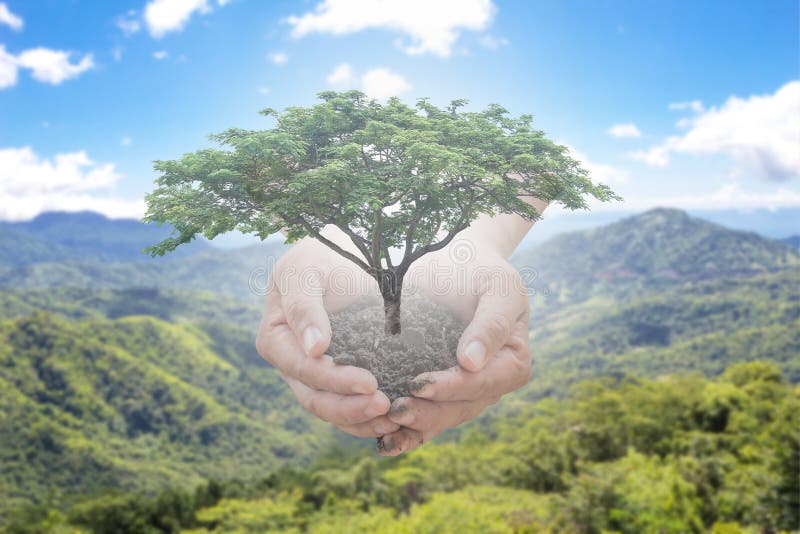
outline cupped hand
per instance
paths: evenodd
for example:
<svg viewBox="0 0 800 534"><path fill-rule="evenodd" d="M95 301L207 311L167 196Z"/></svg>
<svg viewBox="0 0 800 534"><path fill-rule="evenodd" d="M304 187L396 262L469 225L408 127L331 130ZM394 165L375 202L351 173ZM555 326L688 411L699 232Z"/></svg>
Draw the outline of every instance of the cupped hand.
<svg viewBox="0 0 800 534"><path fill-rule="evenodd" d="M331 330L328 313L345 307L366 294L376 283L356 266L316 241L305 239L297 243L278 261L269 278L264 311L260 325L256 346L259 354L277 369L303 407L316 416L355 436L362 437L378 437L398 430L400 426L387 418L390 403L388 397L377 389L377 381L369 371L357 367L336 365L330 356L325 354L331 340Z"/></svg>
<svg viewBox="0 0 800 534"><path fill-rule="evenodd" d="M411 396L395 399L388 414L388 419L402 427L382 437L377 444L381 455L395 456L419 446L444 430L461 424L476 417L506 394L523 386L530 380L531 360L528 335L529 305L520 275L504 258L488 249L481 250L469 244L455 242L450 248L431 255L417 266L412 276L413 285L429 298L449 308L468 322L457 347L458 366L442 371L425 373L415 378ZM458 246L462 247L468 257L459 259ZM457 287L460 280L464 287Z"/></svg>

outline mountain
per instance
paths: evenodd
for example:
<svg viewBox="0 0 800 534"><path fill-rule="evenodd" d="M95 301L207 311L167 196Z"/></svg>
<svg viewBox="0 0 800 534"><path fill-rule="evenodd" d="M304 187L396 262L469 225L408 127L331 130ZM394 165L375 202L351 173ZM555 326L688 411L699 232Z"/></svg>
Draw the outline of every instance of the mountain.
<svg viewBox="0 0 800 534"><path fill-rule="evenodd" d="M95 212L46 212L29 221L21 222L0 222L0 265L15 267L40 262L52 262L68 260L121 261L146 261L150 258L142 253L143 249L162 240L171 234L172 228L148 224L132 219L110 219ZM187 255L208 248L208 243L198 241L182 248L177 255Z"/></svg>
<svg viewBox="0 0 800 534"><path fill-rule="evenodd" d="M723 209L706 210L692 209L687 211L688 215L731 229L756 233L767 238L778 239L797 232L800 219L800 208L757 209L749 210ZM624 204L612 210L545 212L544 217L536 223L536 229L525 237L523 247L541 244L550 239L564 233L590 229L608 225L636 215L641 211L626 210Z"/></svg>
<svg viewBox="0 0 800 534"><path fill-rule="evenodd" d="M534 359L534 379L516 395L525 400L566 394L570 385L581 380L603 376L618 379L625 376L656 378L673 374L700 373L710 377L718 376L731 364L759 360L772 362L779 366L788 381L800 383L800 337L800 270L790 270L741 278L726 278L687 283L658 293L616 302L598 298L549 310L534 310L531 326L532 351Z"/></svg>
<svg viewBox="0 0 800 534"><path fill-rule="evenodd" d="M482 433L474 432L455 443L432 442L409 454L389 459L343 448L332 449L306 468L283 469L251 482L211 480L195 487L168 487L151 496L132 492L99 495L74 505L65 514L44 503L10 512L8 533L45 532L143 533L184 532L195 534L289 532L325 533L368 532L379 534L451 532L570 532L669 533L702 532L727 533L796 532L799 527L798 435L800 412L797 390L768 362L733 365L714 381L697 376L666 377L659 379L592 380L579 384L565 398L536 400L516 415L502 419Z"/></svg>
<svg viewBox="0 0 800 534"><path fill-rule="evenodd" d="M211 247L184 257L167 257L150 261L106 262L97 260L47 261L0 269L0 287L29 289L66 287L100 289L158 288L167 290L208 291L253 302L259 300L263 293L266 276L277 258L288 247L284 244L272 242L231 250L222 250Z"/></svg>
<svg viewBox="0 0 800 534"><path fill-rule="evenodd" d="M190 486L210 477L225 479L262 476L280 466L305 464L330 441L331 429L305 414L274 371L254 353L253 330L228 323L170 324L152 317L132 316L115 320L101 319L75 320L36 311L33 315L0 321L0 506L0 516L11 507L44 499L68 503L75 493L88 494L112 489L150 491L169 485Z"/></svg>
<svg viewBox="0 0 800 534"><path fill-rule="evenodd" d="M305 413L272 369L256 355L253 343L261 305L258 293L272 264L286 247L265 242L257 247L225 251L210 248L187 256L154 261L101 261L87 259L28 263L6 268L0 277L0 514L31 502L64 509L92 495L126 490L151 495L166 487L189 489L207 479L268 478L263 487L276 488L285 466L303 466L338 442L359 451L370 443L345 438ZM447 434L436 441L461 440L492 452L487 439L535 404L548 411L547 398L566 399L580 381L591 381L586 391L649 379L664 385L676 375L699 373L718 380L732 363L770 361L789 384L800 381L798 329L800 325L800 264L797 251L780 242L721 227L674 210L658 209L594 230L564 235L540 246L520 251L514 259L534 290L530 337L535 370L530 384L499 402L480 418ZM740 409L738 394L722 383L709 391L722 399L697 394L674 421L676 450L683 446L680 421L704 421L706 411ZM376 472L366 460L361 470L308 474L308 487L332 487L334 497L375 480ZM411 460L389 481L405 491L393 503L407 508L428 494L417 494L418 467ZM525 435L502 456L515 459L518 447L548 449L548 436L540 435L534 445ZM461 463L460 445L443 443L441 451L449 451L453 473ZM587 433L585 450L606 447L606 435ZM331 498L320 490L299 506L316 506ZM621 431L613 448L624 455L631 433ZM531 462L504 466L506 477L523 469L537 471ZM547 457L557 464L570 444ZM659 428L655 409L645 428ZM425 460L429 446L413 458ZM118 510L106 501L103 510ZM487 456L487 466L500 461Z"/></svg>
<svg viewBox="0 0 800 534"><path fill-rule="evenodd" d="M798 249L800 249L800 234L796 234L798 235L793 235L789 237L782 239L782 241L791 247Z"/></svg>
<svg viewBox="0 0 800 534"><path fill-rule="evenodd" d="M800 268L800 253L780 241L767 239L753 233L732 230L691 216L680 210L660 208L599 228L561 235L539 246L519 251L511 261L520 268L530 288L539 295L538 301L549 307L578 302L597 296L625 298L656 292L688 282L733 277L745 277L759 274Z"/></svg>

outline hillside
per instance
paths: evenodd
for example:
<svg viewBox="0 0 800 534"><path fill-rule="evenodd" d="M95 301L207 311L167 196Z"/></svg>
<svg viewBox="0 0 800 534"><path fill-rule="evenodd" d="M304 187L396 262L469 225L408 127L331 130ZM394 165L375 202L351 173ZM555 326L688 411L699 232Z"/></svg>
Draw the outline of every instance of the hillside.
<svg viewBox="0 0 800 534"><path fill-rule="evenodd" d="M253 340L260 311L258 291L272 262L286 247L264 244L233 251L206 250L164 261L54 261L15 266L0 276L0 419L0 512L32 502L64 507L110 489L153 494L166 487L189 489L207 479L260 478L288 465L306 465L334 443L346 443L363 458L370 442L348 439L304 413L272 369L255 354ZM517 266L536 270L551 292L535 296L530 330L534 368L532 383L493 406L484 416L436 440L461 463L460 449L447 449L447 441L495 437L505 425L521 425L521 417L548 397L567 398L580 381L614 388L645 379L667 382L695 372L720 381L725 369L738 362L768 361L779 369L786 384L800 381L798 329L800 325L800 273L798 253L780 242L722 228L673 210L655 210L599 229L567 235L515 256ZM425 479L413 462L390 477L390 481ZM350 488L350 478L373 475L346 473L331 474L331 478ZM445 499L460 481L430 487ZM528 443L522 434L510 440Z"/></svg>
<svg viewBox="0 0 800 534"><path fill-rule="evenodd" d="M168 290L207 291L252 302L259 301L262 294L267 273L276 259L287 247L279 243L263 243L258 245L232 250L207 249L185 257L171 257L135 262L107 262L94 260L52 261L35 263L0 270L0 288L29 289L53 288L118 289L156 288Z"/></svg>
<svg viewBox="0 0 800 534"><path fill-rule="evenodd" d="M28 316L0 321L0 455L2 496L0 510L44 498L64 503L77 491L85 495L108 488L152 490L168 485L192 485L209 476L224 479L263 475L280 466L307 463L330 438L330 429L303 413L274 371L254 353L251 330L229 324L201 323L196 326L169 324L153 318L134 316L116 320L97 319L77 321L38 312Z"/></svg>
<svg viewBox="0 0 800 534"><path fill-rule="evenodd" d="M525 269L534 289L540 294L545 290L549 294L536 300L548 307L583 301L595 296L626 298L657 292L688 282L722 278L739 277L800 268L800 252L777 240L766 239L754 233L736 231L688 216L684 211L663 208L649 211L600 228L558 236L542 245L518 252L512 259L513 264Z"/></svg>
<svg viewBox="0 0 800 534"><path fill-rule="evenodd" d="M535 364L534 378L523 394L534 397L563 394L569 384L582 379L601 376L620 377L628 375L650 377L701 371L706 376L717 376L733 363L760 360L770 361L780 366L786 378L794 383L800 382L800 363L796 357L800 350L800 270L758 275L742 279L725 279L694 282L652 295L611 304L599 298L563 307L531 319L532 351Z"/></svg>
<svg viewBox="0 0 800 534"><path fill-rule="evenodd" d="M571 383L594 377L651 377L694 372L716 377L731 363L764 360L776 362L790 381L800 382L800 364L795 356L800 352L800 254L783 243L745 232L735 231L690 217L680 210L656 209L594 230L563 235L543 245L519 252L512 260L521 270L534 270L531 329L534 377L528 386L514 395L499 413L534 398L564 394Z"/></svg>
<svg viewBox="0 0 800 534"><path fill-rule="evenodd" d="M0 266L15 267L42 262L54 262L92 259L96 261L148 261L148 256L141 252L144 248L161 240L170 235L172 228L142 223L133 219L110 219L95 212L46 212L29 221L19 222L0 222ZM178 255L187 256L195 252L209 248L207 243L198 241L180 251Z"/></svg>
<svg viewBox="0 0 800 534"><path fill-rule="evenodd" d="M193 488L168 487L152 498L135 493L98 496L60 513L45 505L17 511L10 516L13 532L83 532L106 533L162 532L219 533L309 532L318 534L350 532L401 533L467 532L662 533L705 532L743 534L759 532L795 531L798 527L798 430L800 424L797 388L786 383L772 365L760 362L732 366L714 382L697 376L669 377L655 381L633 378L617 384L596 380L578 385L564 399L546 399L530 404L519 415L501 420L483 433L472 432L457 443L430 443L402 457L381 460L347 449L332 450L306 469L283 469L251 483L210 481Z"/></svg>
<svg viewBox="0 0 800 534"><path fill-rule="evenodd" d="M55 313L73 319L114 319L135 315L145 315L169 322L217 322L233 324L255 330L261 313L261 302L251 302L224 296L206 291L185 291L147 287L124 289L95 289L76 287L48 287L36 289L7 289L0 292L0 319L21 317L40 311Z"/></svg>

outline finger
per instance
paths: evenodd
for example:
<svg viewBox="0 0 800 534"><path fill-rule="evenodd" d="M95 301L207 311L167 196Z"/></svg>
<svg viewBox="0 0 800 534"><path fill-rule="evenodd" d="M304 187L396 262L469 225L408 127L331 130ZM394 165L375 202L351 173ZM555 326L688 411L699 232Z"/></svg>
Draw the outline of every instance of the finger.
<svg viewBox="0 0 800 534"><path fill-rule="evenodd" d="M446 429L457 426L480 415L485 408L495 403L499 397L469 401L440 402L406 397L397 399L393 403L387 416L391 421L410 429L420 431L423 435L436 434Z"/></svg>
<svg viewBox="0 0 800 534"><path fill-rule="evenodd" d="M388 417L384 415L375 418L370 421L353 425L341 425L337 427L347 433L357 437L379 437L398 431L401 426L388 419Z"/></svg>
<svg viewBox="0 0 800 534"><path fill-rule="evenodd" d="M301 342L305 354L318 357L322 355L329 346L331 337L331 329L328 315L323 303L323 293L322 285L324 278L324 274L321 269L306 268L299 271L286 269L277 277L276 284L278 284L281 296L281 305L288 324L295 335Z"/></svg>
<svg viewBox="0 0 800 534"><path fill-rule="evenodd" d="M412 396L439 401L467 401L477 399L498 397L520 388L529 382L531 375L531 358L526 325L520 322L515 327L505 346L500 349L494 357L490 358L484 368L476 372L468 371L460 367L455 367L442 371L423 373L415 378L411 386Z"/></svg>
<svg viewBox="0 0 800 534"><path fill-rule="evenodd" d="M378 385L376 378L367 370L352 366L335 365L329 356L318 358L305 355L295 335L286 322L280 308L270 308L270 298L276 299L269 296L262 319L256 344L259 354L281 372L299 380L314 389L343 394L372 394L377 391Z"/></svg>
<svg viewBox="0 0 800 534"><path fill-rule="evenodd" d="M378 438L377 445L377 450L381 456L396 456L414 449L437 434L435 432L426 433L403 427L395 432Z"/></svg>
<svg viewBox="0 0 800 534"><path fill-rule="evenodd" d="M529 313L529 304L523 293L513 284L508 284L513 286L507 291L500 287L490 287L481 294L472 320L467 327L461 337L457 349L457 357L460 365L470 371L480 370L487 362L507 341L515 324Z"/></svg>
<svg viewBox="0 0 800 534"><path fill-rule="evenodd" d="M369 421L388 412L390 405L388 397L383 393L379 391L371 395L341 395L312 389L296 379L282 374L282 378L290 387L301 405L308 411L323 420L338 426L350 426Z"/></svg>

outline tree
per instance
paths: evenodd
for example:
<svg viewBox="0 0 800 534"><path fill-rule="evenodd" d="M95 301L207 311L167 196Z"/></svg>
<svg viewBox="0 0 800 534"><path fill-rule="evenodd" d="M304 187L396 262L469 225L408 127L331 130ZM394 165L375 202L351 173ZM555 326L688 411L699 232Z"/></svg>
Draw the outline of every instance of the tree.
<svg viewBox="0 0 800 534"><path fill-rule="evenodd" d="M227 149L203 149L173 161L155 161L158 187L148 195L146 221L173 224L177 234L148 249L154 255L162 255L201 234L210 239L234 229L264 238L283 229L289 242L311 235L367 272L377 283L384 301L386 333L400 333L400 308L403 278L412 263L426 254L444 248L480 214L513 213L534 221L541 215L523 199L529 197L559 202L570 209L586 209L586 195L605 201L619 198L605 185L595 185L566 148L555 144L531 126L531 115L510 118L506 109L494 103L481 112L461 112L466 100L455 100L444 110L421 98L414 109L391 97L384 106L358 91L326 92L318 93L322 102L310 107L289 107L282 114L268 108L261 113L277 119L274 128L258 131L231 129L210 138ZM354 247L343 248L320 233L326 225L334 225L347 235ZM403 248L402 258L395 263L388 252L394 247Z"/></svg>

